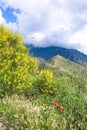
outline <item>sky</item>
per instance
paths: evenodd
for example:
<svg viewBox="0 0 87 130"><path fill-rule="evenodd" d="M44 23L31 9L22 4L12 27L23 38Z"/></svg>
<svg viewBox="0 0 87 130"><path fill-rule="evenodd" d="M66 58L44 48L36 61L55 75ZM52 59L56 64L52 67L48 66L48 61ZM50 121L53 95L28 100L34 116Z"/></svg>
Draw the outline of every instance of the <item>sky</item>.
<svg viewBox="0 0 87 130"><path fill-rule="evenodd" d="M16 31L23 35L25 44L32 44L39 47L56 46L64 47L72 49L76 49L86 54L87 54L87 0L0 0L0 24L4 24L13 31Z"/></svg>

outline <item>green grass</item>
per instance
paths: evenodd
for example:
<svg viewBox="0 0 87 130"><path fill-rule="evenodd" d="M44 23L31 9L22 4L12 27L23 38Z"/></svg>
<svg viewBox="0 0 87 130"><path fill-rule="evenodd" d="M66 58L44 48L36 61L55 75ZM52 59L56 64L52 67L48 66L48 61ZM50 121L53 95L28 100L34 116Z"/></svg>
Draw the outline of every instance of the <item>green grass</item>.
<svg viewBox="0 0 87 130"><path fill-rule="evenodd" d="M84 100L83 95L81 92L79 95L76 93L70 93L69 95L69 91L68 88L64 90L64 88L62 89L59 88L59 92L58 96L51 96L43 95L39 95L37 99L36 98L32 99L27 99L22 96L12 95L14 96L4 98L2 102L2 105L6 107L5 110L3 106L3 108L4 124L11 127L18 128L26 130L48 130L86 130L87 126L86 121L87 116L86 113L86 105L84 104ZM52 102L54 101L58 102L58 105L56 106L52 106ZM59 106L62 105L64 106L64 110L60 111Z"/></svg>
<svg viewBox="0 0 87 130"><path fill-rule="evenodd" d="M87 71L85 67L75 64L67 60L60 57L57 57L57 59L54 59L48 63L46 63L46 67L54 72L54 84L57 89L56 90L56 94L54 95L47 94L43 94L36 92L39 90L35 89L33 95L26 98L24 95L17 96L19 95L13 95L9 97L7 96L2 99L1 98L0 107L0 113L4 118L4 122L3 120L4 125L11 127L14 127L15 129L32 130L87 130L87 85L86 74L85 74ZM56 106L53 106L52 103L54 101L58 102ZM64 108L61 112L60 108L61 104ZM32 88L31 90L30 94L31 92L32 94Z"/></svg>

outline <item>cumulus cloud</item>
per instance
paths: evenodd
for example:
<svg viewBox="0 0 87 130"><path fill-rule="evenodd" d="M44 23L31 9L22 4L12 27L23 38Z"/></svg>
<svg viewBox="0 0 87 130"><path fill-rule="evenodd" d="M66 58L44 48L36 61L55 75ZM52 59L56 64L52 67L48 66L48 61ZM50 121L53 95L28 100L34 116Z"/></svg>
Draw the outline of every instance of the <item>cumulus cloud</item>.
<svg viewBox="0 0 87 130"><path fill-rule="evenodd" d="M5 24L6 23L4 17L3 19L1 8L0 10L0 22L1 24Z"/></svg>
<svg viewBox="0 0 87 130"><path fill-rule="evenodd" d="M78 30L74 33L68 38L68 43L73 45L77 45L77 49L81 51L83 50L83 51L87 53L87 25L84 26L84 27L79 30Z"/></svg>
<svg viewBox="0 0 87 130"><path fill-rule="evenodd" d="M4 10L6 10L8 8L13 8L14 10L13 16L14 15L15 15L17 19L15 22L16 23L8 22L10 23L6 23L6 19L2 17L2 10L0 10L0 24L3 20L7 26L12 29L21 33L25 36L26 36L24 40L27 44L31 44L31 43L37 46L52 46L50 45L58 46L62 46L64 47L77 49L85 53L87 53L87 40L86 36L87 32L87 16L86 18L87 12L87 0L43 0L20 0L22 1L16 0L1 0L0 3L0 7Z"/></svg>

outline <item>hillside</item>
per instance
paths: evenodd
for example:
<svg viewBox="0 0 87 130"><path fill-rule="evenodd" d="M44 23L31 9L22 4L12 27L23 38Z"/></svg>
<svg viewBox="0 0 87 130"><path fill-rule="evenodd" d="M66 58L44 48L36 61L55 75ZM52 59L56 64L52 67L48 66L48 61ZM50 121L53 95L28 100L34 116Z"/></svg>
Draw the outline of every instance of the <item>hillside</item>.
<svg viewBox="0 0 87 130"><path fill-rule="evenodd" d="M59 55L65 57L65 58L70 60L76 63L81 64L87 64L86 61L87 63L87 55L84 54L76 50L72 49L68 49L60 47L50 46L52 47L43 47L45 48L41 47L36 47L30 46L31 50L30 48L30 54L36 57L40 57L46 60L47 60L57 55Z"/></svg>
<svg viewBox="0 0 87 130"><path fill-rule="evenodd" d="M54 57L47 61L47 63L45 63L46 67L52 69L54 72L55 73L57 74L59 72L63 72L68 74L69 75L75 76L75 77L87 80L87 67L85 67L81 65L75 63L69 60L68 60L61 56L58 55Z"/></svg>
<svg viewBox="0 0 87 130"><path fill-rule="evenodd" d="M58 55L54 57L47 61L42 60L44 59L39 59L40 61L40 66L41 70L42 68L51 70L54 74L55 79L56 81L58 80L57 84L59 84L59 87L62 82L62 86L69 86L69 90L71 87L71 86L75 86L73 87L77 89L78 88L79 88L86 93L87 91L87 67L77 64L69 60L68 60L61 56ZM86 97L87 99L87 96Z"/></svg>
<svg viewBox="0 0 87 130"><path fill-rule="evenodd" d="M71 88L76 89L75 92L78 88L79 90L79 91L83 92L85 96L85 100L87 101L87 67L77 64L66 59L61 56L57 55L46 62L44 62L44 68L50 69L50 70L54 72L55 80L59 88L62 89L60 88L66 89L68 85L69 88L68 89L69 91L73 89Z"/></svg>

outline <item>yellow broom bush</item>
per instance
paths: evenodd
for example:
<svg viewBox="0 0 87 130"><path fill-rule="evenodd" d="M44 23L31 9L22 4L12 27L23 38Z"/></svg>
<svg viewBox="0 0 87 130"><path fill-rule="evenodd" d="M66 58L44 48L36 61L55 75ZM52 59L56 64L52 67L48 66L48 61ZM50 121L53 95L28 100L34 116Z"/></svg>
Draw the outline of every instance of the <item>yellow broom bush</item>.
<svg viewBox="0 0 87 130"><path fill-rule="evenodd" d="M53 76L53 72L52 72L49 70L43 69L45 70L42 70L40 71L38 76L37 77L36 81L37 91L38 89L40 93L51 94L55 94L56 92L56 88L54 84Z"/></svg>
<svg viewBox="0 0 87 130"><path fill-rule="evenodd" d="M37 60L29 55L29 52L23 44L22 36L20 34L16 33L15 33L11 31L3 25L0 25L0 95L3 96L7 94L12 94L12 93L20 91L21 92L25 90L27 86L31 86L31 84L32 84L30 80L32 77L32 73L36 71L38 67L38 65Z"/></svg>

